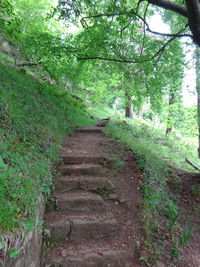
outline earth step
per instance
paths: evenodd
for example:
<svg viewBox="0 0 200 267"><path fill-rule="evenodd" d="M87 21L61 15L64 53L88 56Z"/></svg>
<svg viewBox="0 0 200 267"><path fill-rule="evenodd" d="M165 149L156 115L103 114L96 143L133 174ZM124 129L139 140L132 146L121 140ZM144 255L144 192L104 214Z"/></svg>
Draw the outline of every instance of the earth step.
<svg viewBox="0 0 200 267"><path fill-rule="evenodd" d="M59 207L62 211L69 212L79 212L77 211L83 212L102 211L106 211L106 203L99 195L88 192L80 192L77 191L73 192L63 193L54 197L57 199L58 205L58 209Z"/></svg>
<svg viewBox="0 0 200 267"><path fill-rule="evenodd" d="M99 163L104 161L104 157L100 156L92 156L80 155L82 156L78 155L63 155L62 158L63 163L68 164L78 164L95 163Z"/></svg>
<svg viewBox="0 0 200 267"><path fill-rule="evenodd" d="M64 175L96 175L101 172L100 171L100 170L103 171L103 166L99 164L74 164L70 165L65 165L60 168L61 173Z"/></svg>
<svg viewBox="0 0 200 267"><path fill-rule="evenodd" d="M102 133L102 131L101 127L95 126L97 127L86 127L78 128L77 127L76 132L83 133Z"/></svg>
<svg viewBox="0 0 200 267"><path fill-rule="evenodd" d="M115 187L113 183L106 178L105 177L81 176L74 176L76 177L70 176L63 176L65 177L60 177L56 182L56 189L62 191L60 192L64 192L79 189L89 191L96 191L101 188L104 188L111 192L114 191Z"/></svg>
<svg viewBox="0 0 200 267"><path fill-rule="evenodd" d="M105 212L103 213L84 214L80 215L64 215L60 213L54 214L52 220L50 217L45 227L46 231L49 235L51 240L60 241L68 240L73 241L87 240L96 239L106 238L114 236L118 230L118 226L117 222L112 213Z"/></svg>
<svg viewBox="0 0 200 267"><path fill-rule="evenodd" d="M66 248L59 248L59 251L50 251L53 253L47 257L46 266L53 267L110 267L134 267L134 249L118 249L107 248L104 246L93 246L93 248L88 248L78 249L75 246L72 250L66 246ZM56 256L52 255L56 254Z"/></svg>

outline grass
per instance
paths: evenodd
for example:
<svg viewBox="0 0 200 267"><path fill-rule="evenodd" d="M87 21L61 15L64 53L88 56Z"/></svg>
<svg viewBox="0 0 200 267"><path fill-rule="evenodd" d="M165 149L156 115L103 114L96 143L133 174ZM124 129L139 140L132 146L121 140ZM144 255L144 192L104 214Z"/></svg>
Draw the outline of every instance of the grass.
<svg viewBox="0 0 200 267"><path fill-rule="evenodd" d="M1 99L0 108L0 237L0 248L4 248L3 236L9 233L17 233L19 230L24 231L30 230L30 220L34 219L38 204L37 199L41 191L45 197L49 194L53 185L53 177L52 164L59 159L58 155L64 134L70 134L76 126L87 125L91 125L91 120L82 103L72 97L66 92L60 90L55 87L45 83L39 83L10 67L0 64L0 95Z"/></svg>
<svg viewBox="0 0 200 267"><path fill-rule="evenodd" d="M169 192L167 182L169 178L168 167L170 165L190 171L194 171L190 166L186 164L184 159L188 157L193 161L197 163L198 162L197 151L195 146L185 143L174 135L166 137L162 130L154 129L146 123L137 119L131 120L124 120L114 119L106 126L105 133L111 138L120 142L122 146L127 147L132 149L134 158L137 162L139 167L144 173L145 177L145 181L142 186L143 196L143 208L144 228L146 235L146 245L153 246L155 250L158 250L157 242L154 238L154 234L157 229L161 230L164 224L169 233L169 238L171 237L173 242L177 242L178 240L174 240L172 230L175 224L178 224L179 215L179 211L176 205L176 197ZM177 227L180 231L175 236L181 240L180 243L184 245L184 241L189 239L191 231L184 231L181 233L181 227ZM196 193L196 188L192 190Z"/></svg>

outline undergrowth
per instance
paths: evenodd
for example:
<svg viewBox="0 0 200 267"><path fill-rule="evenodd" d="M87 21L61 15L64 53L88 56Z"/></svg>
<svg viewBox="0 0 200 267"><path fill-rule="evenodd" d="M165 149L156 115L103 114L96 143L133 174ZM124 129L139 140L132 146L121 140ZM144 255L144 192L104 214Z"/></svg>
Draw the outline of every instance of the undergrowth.
<svg viewBox="0 0 200 267"><path fill-rule="evenodd" d="M3 246L3 236L8 233L17 233L19 230L26 231L37 209L37 200L41 191L46 196L50 193L52 185L52 163L58 160L58 154L63 136L72 132L76 126L87 125L91 125L91 120L86 112L82 103L65 92L58 89L46 83L40 83L7 66L0 64L0 95L1 99L0 108L0 236L0 248L5 249Z"/></svg>
<svg viewBox="0 0 200 267"><path fill-rule="evenodd" d="M179 211L175 203L175 196L171 195L168 189L167 183L169 176L167 169L169 164L173 166L190 170L190 167L185 165L182 161L195 149L186 144L186 148L180 148L181 141L173 140L173 137L166 137L157 130L155 130L145 123L138 120L126 120L120 121L119 119L110 121L105 130L105 133L112 138L120 142L122 146L131 148L133 152L133 156L137 163L139 168L144 172L145 180L142 186L143 196L143 202L142 206L143 210L144 228L146 236L146 240L145 242L147 246L153 247L154 261L161 250L163 245L158 245L158 243L155 239L156 233L163 232L162 228L165 224L165 231L168 231L169 238L171 237L172 242L178 242L182 235L181 230L177 232L177 221L179 217ZM188 241L190 236L188 231L186 236ZM174 232L175 234L175 240L174 237Z"/></svg>

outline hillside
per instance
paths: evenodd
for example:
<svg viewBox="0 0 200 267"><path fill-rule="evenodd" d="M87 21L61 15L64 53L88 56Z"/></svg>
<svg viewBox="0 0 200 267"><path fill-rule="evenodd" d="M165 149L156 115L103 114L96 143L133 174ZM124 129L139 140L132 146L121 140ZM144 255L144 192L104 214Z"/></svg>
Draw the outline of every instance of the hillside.
<svg viewBox="0 0 200 267"><path fill-rule="evenodd" d="M4 237L4 233L12 232L14 233L19 230L30 230L34 225L34 214L37 207L37 200L41 191L46 198L49 194L53 184L53 175L52 164L59 160L58 154L62 141L64 135L72 133L73 129L78 126L91 124L91 120L82 103L70 95L47 83L41 83L8 66L0 64L0 95L1 99L0 118L1 127L0 128L0 163L1 173L0 186L1 190L0 197L0 212L1 238L2 242L1 245L6 246L3 241Z"/></svg>

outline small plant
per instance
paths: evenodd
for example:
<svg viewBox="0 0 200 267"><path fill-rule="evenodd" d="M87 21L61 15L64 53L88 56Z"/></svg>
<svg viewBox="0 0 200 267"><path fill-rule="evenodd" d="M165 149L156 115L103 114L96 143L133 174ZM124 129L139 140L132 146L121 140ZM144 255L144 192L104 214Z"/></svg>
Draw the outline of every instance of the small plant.
<svg viewBox="0 0 200 267"><path fill-rule="evenodd" d="M196 209L196 212L199 217L200 217L200 205L198 205Z"/></svg>
<svg viewBox="0 0 200 267"><path fill-rule="evenodd" d="M97 193L103 197L108 197L109 193L109 192L108 188L104 185L105 186L100 187L97 189Z"/></svg>
<svg viewBox="0 0 200 267"><path fill-rule="evenodd" d="M180 258L181 254L178 248L177 247L173 247L172 249L171 247L170 254L172 258Z"/></svg>
<svg viewBox="0 0 200 267"><path fill-rule="evenodd" d="M196 196L200 195L200 188L197 186L192 186L191 190L191 194L194 196Z"/></svg>
<svg viewBox="0 0 200 267"><path fill-rule="evenodd" d="M186 226L180 237L180 243L182 246L186 246L189 240L189 239L193 233L194 231L194 229L189 226L191 225L186 225Z"/></svg>
<svg viewBox="0 0 200 267"><path fill-rule="evenodd" d="M113 158L109 159L108 159L107 163L107 167L111 170L111 174L114 176L118 173L119 173L121 169L125 166L125 162L121 160L120 159L119 157L121 156L119 155Z"/></svg>
<svg viewBox="0 0 200 267"><path fill-rule="evenodd" d="M146 257L142 256L138 259L143 262L147 265L148 261L147 261Z"/></svg>
<svg viewBox="0 0 200 267"><path fill-rule="evenodd" d="M18 258L16 257L20 254L20 250L12 249L14 250L10 250L9 253L9 257L11 258L15 258L13 259Z"/></svg>
<svg viewBox="0 0 200 267"><path fill-rule="evenodd" d="M168 200L167 202L167 206L165 210L167 215L169 219L169 221L168 226L170 231L171 231L174 225L180 214L177 207L173 201L172 200Z"/></svg>

